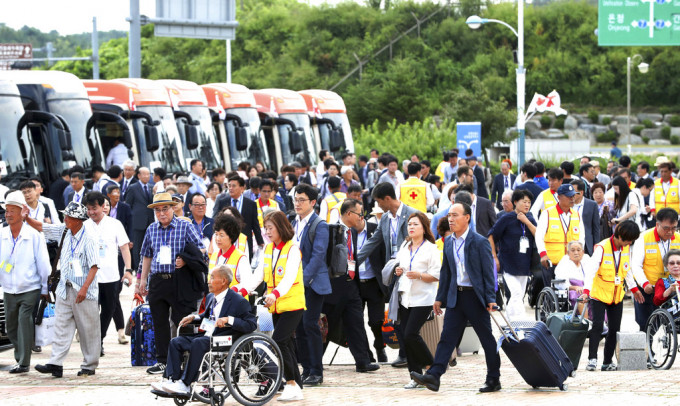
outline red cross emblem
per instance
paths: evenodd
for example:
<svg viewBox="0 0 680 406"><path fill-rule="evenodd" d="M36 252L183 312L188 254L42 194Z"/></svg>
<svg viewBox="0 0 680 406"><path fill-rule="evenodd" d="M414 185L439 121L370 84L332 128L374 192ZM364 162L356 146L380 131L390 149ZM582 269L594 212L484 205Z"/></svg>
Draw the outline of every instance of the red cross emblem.
<svg viewBox="0 0 680 406"><path fill-rule="evenodd" d="M412 198L411 199L415 200L416 198L417 196L418 198L418 194L415 193L415 191L411 191L413 192L408 196Z"/></svg>

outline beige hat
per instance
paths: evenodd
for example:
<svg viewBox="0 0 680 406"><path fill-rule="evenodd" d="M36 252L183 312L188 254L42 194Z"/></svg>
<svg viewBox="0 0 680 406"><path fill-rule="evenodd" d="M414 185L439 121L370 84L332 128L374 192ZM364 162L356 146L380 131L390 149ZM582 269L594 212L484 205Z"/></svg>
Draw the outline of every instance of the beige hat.
<svg viewBox="0 0 680 406"><path fill-rule="evenodd" d="M21 191L15 191L10 193L6 196L5 201L2 205L3 209L4 208L8 205L12 205L17 206L21 208L26 204L23 194Z"/></svg>
<svg viewBox="0 0 680 406"><path fill-rule="evenodd" d="M371 215L385 214L384 213L384 212L379 206L377 202L376 202L370 214Z"/></svg>
<svg viewBox="0 0 680 406"><path fill-rule="evenodd" d="M163 193L158 193L153 196L153 203L147 206L147 207L151 209L156 207L165 205L172 206L179 204L178 202L173 201L172 196L166 192L161 192Z"/></svg>
<svg viewBox="0 0 680 406"><path fill-rule="evenodd" d="M658 156L655 161L654 166L658 167L660 164L665 163L670 163L670 160L665 156Z"/></svg>
<svg viewBox="0 0 680 406"><path fill-rule="evenodd" d="M184 184L193 185L193 182L186 176L182 176L178 177L175 183L176 184Z"/></svg>

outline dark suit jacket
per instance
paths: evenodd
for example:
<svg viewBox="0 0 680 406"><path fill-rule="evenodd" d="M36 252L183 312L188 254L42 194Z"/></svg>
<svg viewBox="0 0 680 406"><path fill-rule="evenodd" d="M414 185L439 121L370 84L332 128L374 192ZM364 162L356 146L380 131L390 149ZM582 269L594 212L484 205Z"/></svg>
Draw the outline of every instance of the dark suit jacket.
<svg viewBox="0 0 680 406"><path fill-rule="evenodd" d="M490 198L491 201L495 203L496 207L500 210L502 210L502 204L501 206L502 196L505 190L504 181L504 175L501 173L494 177ZM512 187L516 179L516 175L512 174L509 174L510 184L509 186Z"/></svg>
<svg viewBox="0 0 680 406"><path fill-rule="evenodd" d="M477 196L482 197L488 199L489 197L488 191L486 187L484 172L484 170L477 164L473 170L473 174L476 180L477 188L475 192Z"/></svg>
<svg viewBox="0 0 680 406"><path fill-rule="evenodd" d="M190 217L191 213L190 210L190 206L193 195L192 193L188 192L187 192L184 200L184 204L183 211L185 214L185 216Z"/></svg>
<svg viewBox="0 0 680 406"><path fill-rule="evenodd" d="M532 206L538 196L538 195L544 191L545 190L532 181L528 181L521 184L522 185L517 185L515 189L517 190L519 189L528 190L533 196L531 200Z"/></svg>
<svg viewBox="0 0 680 406"><path fill-rule="evenodd" d="M202 236L208 239L208 240L212 240L212 238L214 231L213 227L215 222L214 219L207 216L204 216L203 223ZM192 225L198 225L198 223L194 220L193 215L188 216L192 221ZM199 233L199 238L201 235L201 233Z"/></svg>
<svg viewBox="0 0 680 406"><path fill-rule="evenodd" d="M249 302L239 294L228 288L219 316L214 318L226 317L230 316L234 317L234 325L214 329L213 336L231 335L234 343L240 336L254 332L257 328L257 318L251 311L251 307ZM215 295L211 293L206 296L206 302L205 311L200 316L201 321L210 315L211 309L215 300Z"/></svg>
<svg viewBox="0 0 680 406"><path fill-rule="evenodd" d="M310 288L320 295L326 295L330 294L332 290L326 262L326 255L328 246L329 234L328 224L323 220L317 225L314 238L314 243L310 242L309 233L311 223L319 216L315 213L313 213L306 225L301 236L300 247L302 255L303 276L303 280L305 288ZM293 219L292 224L294 230L298 221Z"/></svg>
<svg viewBox="0 0 680 406"><path fill-rule="evenodd" d="M49 190L48 197L52 199L54 202L57 210L64 210L65 208L63 195L65 190L68 185L69 187L69 183L61 177L58 179L49 186Z"/></svg>
<svg viewBox="0 0 680 406"><path fill-rule="evenodd" d="M71 202L73 201L75 195L75 191L73 191L69 193L67 198L65 202L65 206L66 206ZM84 187L84 191L80 203L84 204L84 199L85 195L91 191L91 190Z"/></svg>
<svg viewBox="0 0 680 406"><path fill-rule="evenodd" d="M493 267L493 260L490 243L486 238L470 230L465 241L464 249L465 257L465 269L469 275L471 283L477 296L484 307L491 303L496 303L495 278ZM456 260L453 253L453 234L445 239L443 259L436 300L442 303L442 307L455 308L457 301L457 271Z"/></svg>
<svg viewBox="0 0 680 406"><path fill-rule="evenodd" d="M208 291L207 281L208 267L204 260L204 256L198 247L191 243L185 245L184 250L177 255L185 261L184 267L176 269L173 279L175 290L175 302L179 307L184 310L179 312L183 314L188 314L196 310L197 301L201 300Z"/></svg>
<svg viewBox="0 0 680 406"><path fill-rule="evenodd" d="M582 226L585 233L585 250L588 255L593 255L594 244L600 241L600 222L599 211L597 203L589 199L584 199Z"/></svg>
<svg viewBox="0 0 680 406"><path fill-rule="evenodd" d="M384 253L385 263L390 260L391 255L390 224L389 216L386 212L381 218L376 231L368 240L363 247L361 251L357 253L356 258L357 266L366 259L376 250L382 246L385 251ZM407 221L410 215L416 212L416 210L406 205L402 204L402 208L401 215L398 222L398 232L397 245L399 248L408 234L407 225ZM382 270L381 268L378 272Z"/></svg>
<svg viewBox="0 0 680 406"><path fill-rule="evenodd" d="M131 208L128 204L123 201L119 201L117 205L117 210L115 218L121 222L129 237L132 225L132 212Z"/></svg>
<svg viewBox="0 0 680 406"><path fill-rule="evenodd" d="M131 179L127 189L126 189L124 193L123 192L123 188L125 180L125 177L123 177L120 183L121 191L121 197L122 199L126 199L126 196L130 186L138 182L139 181L137 177L135 176L134 175Z"/></svg>
<svg viewBox="0 0 680 406"><path fill-rule="evenodd" d="M141 182L136 182L129 187L125 195L125 202L131 207L133 220L131 230L134 231L145 231L149 225L154 222L154 214L152 209L146 207L153 202L151 195L153 187L152 183L148 181L147 186L150 193L144 193L144 191Z"/></svg>
<svg viewBox="0 0 680 406"><path fill-rule="evenodd" d="M240 213L244 217L245 223L244 229L240 231L247 237L250 253L250 257L252 258L254 248L252 240L253 230L255 230L255 238L258 244L259 245L263 245L264 241L261 234L257 214L257 207L255 202L249 199L244 196L242 206ZM228 194L224 193L217 197L213 213L213 218L224 208L231 205L231 198Z"/></svg>
<svg viewBox="0 0 680 406"><path fill-rule="evenodd" d="M493 206L490 200L477 196L476 199L476 209L475 224L476 232L486 237L489 231L493 226L497 220L497 216Z"/></svg>
<svg viewBox="0 0 680 406"><path fill-rule="evenodd" d="M381 271L385 264L385 255L384 251L385 247L381 245L368 256L368 261L372 269L375 274L376 280L384 297L387 296L387 288L383 283L381 275ZM378 224L370 223L366 222L367 232L367 242L378 228ZM358 239L358 234L356 230L352 229L353 248L353 252L357 253ZM356 267L357 276L355 279L357 285L360 284L360 278L358 277L359 267Z"/></svg>

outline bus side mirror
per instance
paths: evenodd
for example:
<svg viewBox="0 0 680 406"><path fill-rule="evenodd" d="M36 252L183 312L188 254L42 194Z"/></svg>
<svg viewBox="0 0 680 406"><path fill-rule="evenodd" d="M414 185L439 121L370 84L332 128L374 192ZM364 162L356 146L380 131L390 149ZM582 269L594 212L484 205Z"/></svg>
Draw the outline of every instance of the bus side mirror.
<svg viewBox="0 0 680 406"><path fill-rule="evenodd" d="M198 130L198 126L190 124L186 124L185 127L186 142L186 146L188 150L193 150L197 148L199 141Z"/></svg>
<svg viewBox="0 0 680 406"><path fill-rule="evenodd" d="M145 136L145 140L147 151L153 152L159 149L159 138L158 131L157 127L150 125L145 125L144 128Z"/></svg>
<svg viewBox="0 0 680 406"><path fill-rule="evenodd" d="M236 127L235 131L236 135L235 139L236 143L236 149L239 151L243 151L247 149L248 143L248 135L247 131L245 127Z"/></svg>
<svg viewBox="0 0 680 406"><path fill-rule="evenodd" d="M63 151L67 151L72 149L71 140L71 136L70 132L61 129L57 129L57 134L59 141L60 149Z"/></svg>
<svg viewBox="0 0 680 406"><path fill-rule="evenodd" d="M330 131L330 135L329 146L332 152L340 151L343 147L343 136L341 130L340 130L335 129Z"/></svg>
<svg viewBox="0 0 680 406"><path fill-rule="evenodd" d="M290 155L296 155L302 151L302 136L300 131L292 130L289 134L289 139Z"/></svg>

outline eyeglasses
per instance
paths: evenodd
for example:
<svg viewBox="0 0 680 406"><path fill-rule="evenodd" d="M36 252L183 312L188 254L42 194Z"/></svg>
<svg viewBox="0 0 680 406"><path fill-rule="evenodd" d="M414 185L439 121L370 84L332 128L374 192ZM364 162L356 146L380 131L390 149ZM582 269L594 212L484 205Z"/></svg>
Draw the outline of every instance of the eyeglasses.
<svg viewBox="0 0 680 406"><path fill-rule="evenodd" d="M662 231L669 232L676 229L677 227L677 223L676 225L670 226L665 226L659 225L659 227Z"/></svg>
<svg viewBox="0 0 680 406"><path fill-rule="evenodd" d="M349 212L358 216L361 217L361 213L358 213L350 210Z"/></svg>
<svg viewBox="0 0 680 406"><path fill-rule="evenodd" d="M191 204L191 206L198 208L202 208L208 206L205 204Z"/></svg>
<svg viewBox="0 0 680 406"><path fill-rule="evenodd" d="M299 204L301 204L305 202L311 200L309 199L296 198L295 200L294 198L294 203Z"/></svg>
<svg viewBox="0 0 680 406"><path fill-rule="evenodd" d="M680 265L680 261L669 261L668 264L668 266L673 266Z"/></svg>
<svg viewBox="0 0 680 406"><path fill-rule="evenodd" d="M165 207L159 208L154 208L154 212L157 213L161 213L166 212L171 210L171 208L166 206Z"/></svg>

